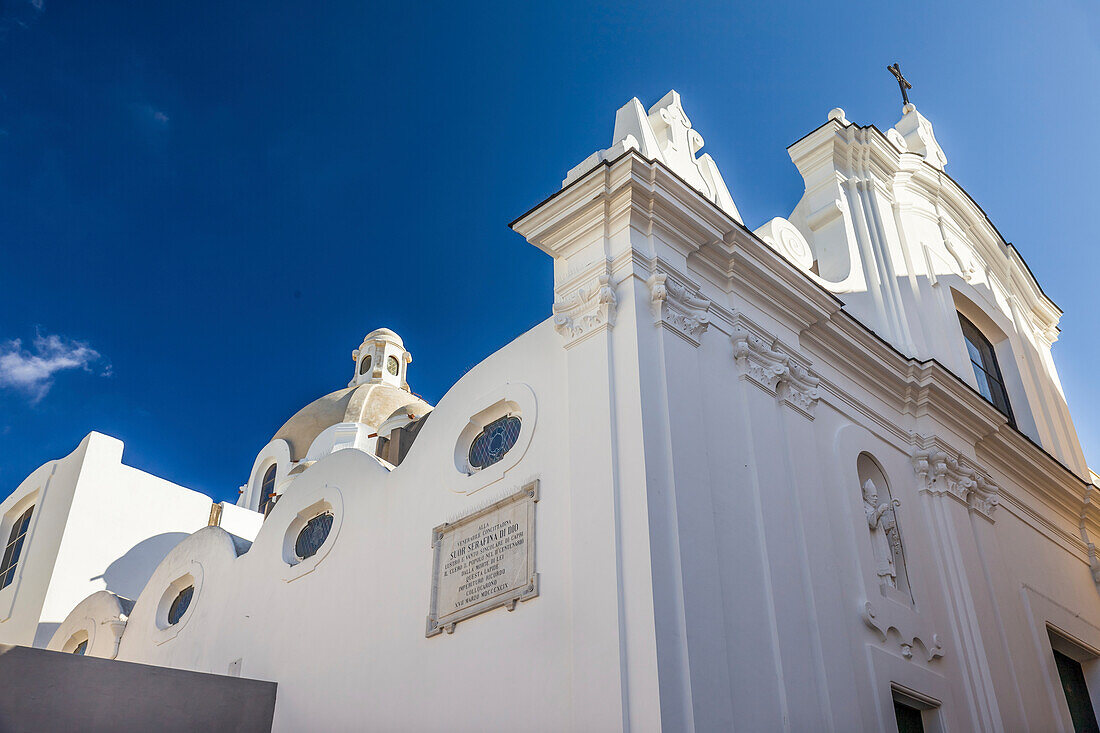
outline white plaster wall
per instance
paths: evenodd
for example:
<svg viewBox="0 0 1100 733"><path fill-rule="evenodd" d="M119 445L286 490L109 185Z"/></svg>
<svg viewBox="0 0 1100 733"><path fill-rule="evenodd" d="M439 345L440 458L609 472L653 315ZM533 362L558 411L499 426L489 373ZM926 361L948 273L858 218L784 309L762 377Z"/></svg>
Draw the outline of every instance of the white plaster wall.
<svg viewBox="0 0 1100 733"><path fill-rule="evenodd" d="M43 486L24 551L25 570L17 588L12 585L0 592L0 605L5 594L15 595L17 609L8 620L0 623L0 638L7 643L44 646L75 605L95 591L109 590L125 597L136 597L163 556L186 536L208 523L212 501L208 497L122 464L123 442L95 432L89 434L72 455L43 467L21 484L0 508L4 516L20 497Z"/></svg>
<svg viewBox="0 0 1100 733"><path fill-rule="evenodd" d="M426 730L446 724L453 730L483 730L488 727L552 730L568 729L573 711L567 703L572 686L589 678L574 679L569 641L576 626L589 624L571 586L570 492L564 451L563 356L551 325L545 322L465 375L440 402L403 463L391 472L359 450L343 450L324 457L289 484L246 554L234 558L218 530L205 529L177 547L136 602L121 644L119 659L225 674L234 660L241 659L240 675L281 683L274 725L277 730L332 729ZM425 638L432 572L431 528L507 495L537 476L542 497L537 505L537 543L540 596L509 612L501 608L459 623L455 633ZM507 390L506 383L528 385L538 405L523 411L523 430L533 430L523 459L504 474L464 475L454 466L455 441L473 414ZM322 498L334 504L338 518L328 549L312 571L298 577L283 558L284 538L296 513ZM154 622L157 607L175 576L193 572L191 562L201 566L202 583L176 637L165 640Z"/></svg>

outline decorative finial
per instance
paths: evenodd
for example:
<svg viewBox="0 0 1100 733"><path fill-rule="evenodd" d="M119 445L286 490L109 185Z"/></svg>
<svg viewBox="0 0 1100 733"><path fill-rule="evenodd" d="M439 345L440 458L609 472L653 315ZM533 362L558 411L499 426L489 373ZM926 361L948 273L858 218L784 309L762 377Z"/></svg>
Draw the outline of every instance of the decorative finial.
<svg viewBox="0 0 1100 733"><path fill-rule="evenodd" d="M896 61L893 66L887 66L887 70L890 71L897 81L903 98L903 106L908 107L910 103L907 92L912 86L902 75L899 64Z"/></svg>

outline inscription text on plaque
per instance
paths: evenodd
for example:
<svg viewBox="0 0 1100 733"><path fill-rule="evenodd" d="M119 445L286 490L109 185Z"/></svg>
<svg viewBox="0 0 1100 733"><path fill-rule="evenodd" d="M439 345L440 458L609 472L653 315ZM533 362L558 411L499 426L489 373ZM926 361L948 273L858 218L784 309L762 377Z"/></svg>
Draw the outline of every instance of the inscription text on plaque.
<svg viewBox="0 0 1100 733"><path fill-rule="evenodd" d="M451 634L457 622L501 605L513 610L517 601L524 601L538 595L538 579L535 570L535 509L538 498L538 483L536 479L511 496L456 521L438 526L433 531L434 555L431 605L427 621L426 636L434 636L445 630Z"/></svg>

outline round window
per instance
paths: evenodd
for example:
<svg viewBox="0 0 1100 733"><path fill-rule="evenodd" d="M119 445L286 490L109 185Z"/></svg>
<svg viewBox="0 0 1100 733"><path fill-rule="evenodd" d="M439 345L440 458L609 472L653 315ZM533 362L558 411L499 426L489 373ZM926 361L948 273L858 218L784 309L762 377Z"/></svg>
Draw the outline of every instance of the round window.
<svg viewBox="0 0 1100 733"><path fill-rule="evenodd" d="M173 625L179 622L188 609L194 594L194 586L192 585L185 588L179 592L173 601L169 609L168 616L168 621L169 625Z"/></svg>
<svg viewBox="0 0 1100 733"><path fill-rule="evenodd" d="M469 462L472 467L482 469L499 462L504 456L515 444L519 436L521 425L520 418L513 416L505 416L488 424L472 441L469 452Z"/></svg>
<svg viewBox="0 0 1100 733"><path fill-rule="evenodd" d="M334 516L330 511L316 516L309 520L299 533L295 543L295 552L300 560L304 560L316 554L327 538L332 527Z"/></svg>
<svg viewBox="0 0 1100 733"><path fill-rule="evenodd" d="M399 363L396 357L391 355L387 359L387 369L391 375L397 376L399 369Z"/></svg>
<svg viewBox="0 0 1100 733"><path fill-rule="evenodd" d="M360 364L359 374L362 375L366 374L370 370L372 358L370 354L366 354L363 358Z"/></svg>

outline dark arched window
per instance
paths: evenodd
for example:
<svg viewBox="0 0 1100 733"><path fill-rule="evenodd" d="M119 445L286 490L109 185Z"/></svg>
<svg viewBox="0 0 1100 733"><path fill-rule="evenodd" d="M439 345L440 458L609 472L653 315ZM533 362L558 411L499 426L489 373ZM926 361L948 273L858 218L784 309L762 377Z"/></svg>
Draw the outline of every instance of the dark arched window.
<svg viewBox="0 0 1100 733"><path fill-rule="evenodd" d="M76 655L85 655L87 648L88 644L88 640L84 639L76 645L72 653Z"/></svg>
<svg viewBox="0 0 1100 733"><path fill-rule="evenodd" d="M960 323L968 352L980 393L1007 417L1010 423L1015 424L1001 372L996 357L993 345L975 325L963 315L959 314Z"/></svg>
<svg viewBox="0 0 1100 733"><path fill-rule="evenodd" d="M3 560L0 566L0 588L4 588L14 580L23 547L34 507L32 506L16 519L13 524L7 544L4 551Z"/></svg>
<svg viewBox="0 0 1100 733"><path fill-rule="evenodd" d="M331 513L327 512L316 516L309 520L299 533L295 543L295 551L299 559L304 560L316 554L329 535L335 516Z"/></svg>
<svg viewBox="0 0 1100 733"><path fill-rule="evenodd" d="M269 507L273 504L277 464L272 464L265 472L261 485L261 491L258 510L266 516Z"/></svg>
<svg viewBox="0 0 1100 733"><path fill-rule="evenodd" d="M513 416L505 416L490 423L473 439L469 451L469 462L472 467L482 469L499 462L504 456L515 444L519 436L521 425L520 418Z"/></svg>
<svg viewBox="0 0 1100 733"><path fill-rule="evenodd" d="M367 353L363 358L360 363L359 374L362 375L366 374L370 370L372 359L371 354Z"/></svg>

